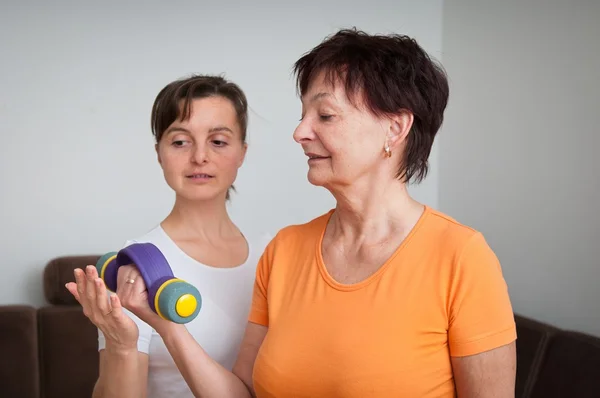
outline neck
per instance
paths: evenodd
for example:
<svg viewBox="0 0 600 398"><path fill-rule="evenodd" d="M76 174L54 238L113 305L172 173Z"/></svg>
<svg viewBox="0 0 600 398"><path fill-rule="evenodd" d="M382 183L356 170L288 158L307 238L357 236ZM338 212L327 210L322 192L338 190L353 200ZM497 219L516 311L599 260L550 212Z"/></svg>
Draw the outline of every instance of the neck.
<svg viewBox="0 0 600 398"><path fill-rule="evenodd" d="M230 218L226 208L226 203L220 198L200 202L196 201L191 201L178 196L175 201L174 207L170 213L160 225L170 234L177 238L186 239L199 239L211 241L221 238L229 238L239 233L239 231Z"/></svg>
<svg viewBox="0 0 600 398"><path fill-rule="evenodd" d="M336 209L332 217L332 232L341 238L355 241L376 242L389 239L391 235L410 231L422 214L424 206L412 199L409 194L405 185L396 179L384 184L354 184L345 188L333 193L337 201Z"/></svg>

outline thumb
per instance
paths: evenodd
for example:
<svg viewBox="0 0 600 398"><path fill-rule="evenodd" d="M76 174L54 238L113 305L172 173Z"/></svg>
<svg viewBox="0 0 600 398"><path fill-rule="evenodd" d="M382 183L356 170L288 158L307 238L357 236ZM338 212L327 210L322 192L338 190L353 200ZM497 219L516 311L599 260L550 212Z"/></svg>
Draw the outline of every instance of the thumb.
<svg viewBox="0 0 600 398"><path fill-rule="evenodd" d="M129 321L129 316L123 311L123 307L117 294L110 295L110 301L112 309L110 316L112 316L115 322L121 326L129 326L128 323L130 324L133 322ZM133 311L131 312L137 316Z"/></svg>
<svg viewBox="0 0 600 398"><path fill-rule="evenodd" d="M116 321L120 321L125 314L123 312L123 308L121 304L120 300L117 294L111 294L110 297L110 301L111 307L112 309L110 314Z"/></svg>
<svg viewBox="0 0 600 398"><path fill-rule="evenodd" d="M73 295L78 302L80 302L80 298L77 290L77 286L76 283L72 282L69 282L65 284L66 289Z"/></svg>

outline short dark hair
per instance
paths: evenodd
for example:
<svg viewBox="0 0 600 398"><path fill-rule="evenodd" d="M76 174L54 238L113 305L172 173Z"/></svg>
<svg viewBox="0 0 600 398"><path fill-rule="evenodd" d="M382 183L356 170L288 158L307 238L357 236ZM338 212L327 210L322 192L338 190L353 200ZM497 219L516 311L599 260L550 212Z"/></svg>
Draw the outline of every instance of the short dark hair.
<svg viewBox="0 0 600 398"><path fill-rule="evenodd" d="M194 99L219 96L228 99L235 108L237 119L240 129L242 142L246 143L248 116L248 105L247 98L243 90L237 85L221 76L211 75L191 75L191 76L174 81L165 86L158 94L152 107L151 118L151 127L156 143L160 141L168 127L176 120L187 120L191 112L191 104ZM231 198L228 190L227 199ZM235 189L232 185L231 189Z"/></svg>
<svg viewBox="0 0 600 398"><path fill-rule="evenodd" d="M316 75L323 71L329 83L338 81L343 83L349 100L354 104L355 95L362 90L366 107L375 115L388 115L395 114L404 108L414 114L413 126L407 138L406 149L397 173L396 177L406 182L413 181L420 182L426 177L429 167L428 160L435 137L443 121L444 111L447 105L449 93L449 86L444 69L423 50L415 40L405 35L396 34L384 35L370 35L355 28L341 30L326 39L294 63L293 71L297 76L296 84L300 95L305 94Z"/></svg>

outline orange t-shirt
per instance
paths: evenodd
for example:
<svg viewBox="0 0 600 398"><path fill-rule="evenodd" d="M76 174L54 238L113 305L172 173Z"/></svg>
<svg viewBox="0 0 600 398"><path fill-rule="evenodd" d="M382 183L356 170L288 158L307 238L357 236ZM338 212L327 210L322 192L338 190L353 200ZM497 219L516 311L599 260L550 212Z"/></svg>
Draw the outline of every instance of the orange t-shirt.
<svg viewBox="0 0 600 398"><path fill-rule="evenodd" d="M321 254L321 243L328 220L333 210L305 224L283 228L267 247L258 265L249 321L268 326L268 332L256 358L253 377L255 390L259 398L306 397L348 398L387 397L455 397L455 392L450 357L476 354L516 340L516 328L508 292L498 260L480 233L455 221L446 215L427 207L419 221L397 250L377 272L364 281L350 285L339 284L327 273Z"/></svg>

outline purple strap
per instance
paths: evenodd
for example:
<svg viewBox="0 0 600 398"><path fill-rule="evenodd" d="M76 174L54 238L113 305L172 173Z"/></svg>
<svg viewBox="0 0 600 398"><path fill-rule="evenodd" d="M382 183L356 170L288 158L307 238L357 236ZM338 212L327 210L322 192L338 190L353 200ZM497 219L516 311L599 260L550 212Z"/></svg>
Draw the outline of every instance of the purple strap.
<svg viewBox="0 0 600 398"><path fill-rule="evenodd" d="M167 260L157 247L150 243L137 243L124 248L117 254L115 270L124 265L134 264L139 271L145 283L148 293L148 301L151 308L156 312L154 301L158 288L167 280L174 278L174 275Z"/></svg>

